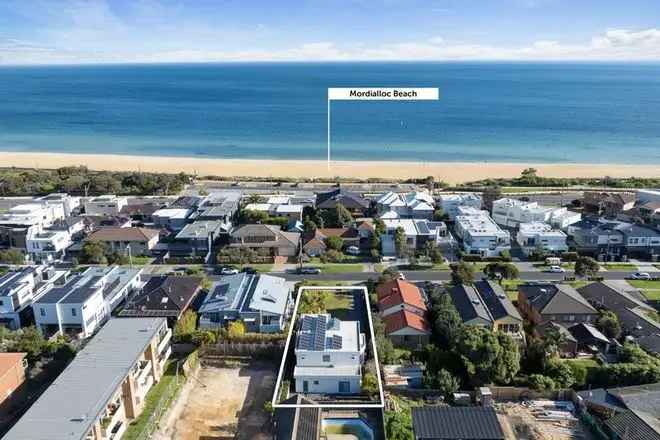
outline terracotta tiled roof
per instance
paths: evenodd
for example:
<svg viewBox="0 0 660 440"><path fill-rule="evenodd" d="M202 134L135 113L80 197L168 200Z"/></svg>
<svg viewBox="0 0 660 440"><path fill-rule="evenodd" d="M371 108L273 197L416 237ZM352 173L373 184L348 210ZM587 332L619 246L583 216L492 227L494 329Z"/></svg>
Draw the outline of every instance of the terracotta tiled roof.
<svg viewBox="0 0 660 440"><path fill-rule="evenodd" d="M423 317L411 312L404 310L382 317L385 324L385 332L387 335L407 327L415 329L424 332L430 333L430 328L427 320Z"/></svg>
<svg viewBox="0 0 660 440"><path fill-rule="evenodd" d="M358 231L352 228L323 228L316 231L325 238L333 236L339 237L343 239L347 239L358 238Z"/></svg>
<svg viewBox="0 0 660 440"><path fill-rule="evenodd" d="M0 378L3 376L18 363L20 363L27 353L0 353Z"/></svg>
<svg viewBox="0 0 660 440"><path fill-rule="evenodd" d="M421 310L427 310L426 306L422 297L420 290L412 283L402 280L397 279L379 285L376 289L380 310L384 310L397 305L406 304L413 306Z"/></svg>
<svg viewBox="0 0 660 440"><path fill-rule="evenodd" d="M102 228L89 235L87 239L89 241L148 241L159 235L159 231L155 229L151 229L135 227L124 228L114 227L109 227L107 228Z"/></svg>

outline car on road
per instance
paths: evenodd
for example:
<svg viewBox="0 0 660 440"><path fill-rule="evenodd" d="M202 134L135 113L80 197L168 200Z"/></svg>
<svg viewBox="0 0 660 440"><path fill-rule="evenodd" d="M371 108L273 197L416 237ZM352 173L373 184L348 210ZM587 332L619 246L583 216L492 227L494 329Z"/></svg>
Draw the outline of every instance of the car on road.
<svg viewBox="0 0 660 440"><path fill-rule="evenodd" d="M349 246L345 249L345 253L351 255L356 256L360 254L360 250L358 246L357 246L351 245L353 246Z"/></svg>
<svg viewBox="0 0 660 440"><path fill-rule="evenodd" d="M247 266L242 268L241 272L249 274L256 274L257 272L257 270L256 269L252 267Z"/></svg>
<svg viewBox="0 0 660 440"><path fill-rule="evenodd" d="M549 267L548 272L553 273L564 273L565 271L565 269L560 266L554 265Z"/></svg>
<svg viewBox="0 0 660 440"><path fill-rule="evenodd" d="M297 271L301 274L303 274L316 275L321 273L321 271L319 268L311 267L302 267Z"/></svg>
<svg viewBox="0 0 660 440"><path fill-rule="evenodd" d="M222 275L234 275L239 273L239 270L235 268L226 266L225 267L221 267L219 270L219 274Z"/></svg>
<svg viewBox="0 0 660 440"><path fill-rule="evenodd" d="M636 272L631 275L631 278L634 280L650 280L651 278L650 274L645 272Z"/></svg>

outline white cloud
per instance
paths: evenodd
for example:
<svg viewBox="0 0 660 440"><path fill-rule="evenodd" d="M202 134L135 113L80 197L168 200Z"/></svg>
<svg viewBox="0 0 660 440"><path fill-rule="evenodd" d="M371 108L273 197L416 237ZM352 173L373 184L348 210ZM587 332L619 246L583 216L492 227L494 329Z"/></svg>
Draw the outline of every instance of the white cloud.
<svg viewBox="0 0 660 440"><path fill-rule="evenodd" d="M451 41L438 36L421 41L397 42L371 46L360 44L340 46L332 42L307 42L294 47L272 50L261 48L229 50L218 48L212 43L220 38L217 30L210 28L197 28L189 31L187 35L204 42L191 48L179 43L153 49L154 44L140 45L134 48L125 25L103 7L90 10L82 7L74 14L82 25L54 34L57 43L47 47L26 41L0 40L0 64L96 63L127 62L201 62L224 61L267 61L428 60L571 60L588 61L625 60L660 61L660 29L655 28L635 31L622 29L610 29L582 43L570 43L542 40L524 46L500 46L484 43L477 44ZM94 46L106 38L113 38L113 45L103 51L95 50ZM84 45L75 44L82 37L89 41ZM181 32L186 32L183 25Z"/></svg>

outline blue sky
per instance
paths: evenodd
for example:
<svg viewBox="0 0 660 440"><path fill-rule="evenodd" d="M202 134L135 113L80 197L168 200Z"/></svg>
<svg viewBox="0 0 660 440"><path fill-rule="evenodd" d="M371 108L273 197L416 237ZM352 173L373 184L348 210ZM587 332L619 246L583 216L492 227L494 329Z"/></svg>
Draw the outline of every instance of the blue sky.
<svg viewBox="0 0 660 440"><path fill-rule="evenodd" d="M1 0L0 5L0 64L215 61L386 60L660 60L660 2L655 0L285 0Z"/></svg>

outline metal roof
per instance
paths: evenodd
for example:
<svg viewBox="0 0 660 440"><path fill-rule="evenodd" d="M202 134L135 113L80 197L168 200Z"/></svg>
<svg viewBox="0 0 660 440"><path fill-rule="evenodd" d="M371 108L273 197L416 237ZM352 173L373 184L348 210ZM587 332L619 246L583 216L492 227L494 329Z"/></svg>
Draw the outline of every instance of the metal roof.
<svg viewBox="0 0 660 440"><path fill-rule="evenodd" d="M111 319L75 358L21 418L4 438L8 440L82 440L90 430L133 366L162 326L166 323L165 318L132 318L128 319Z"/></svg>
<svg viewBox="0 0 660 440"><path fill-rule="evenodd" d="M417 440L504 440L505 437L494 409L490 407L416 407L412 408L413 429Z"/></svg>

